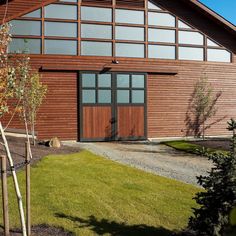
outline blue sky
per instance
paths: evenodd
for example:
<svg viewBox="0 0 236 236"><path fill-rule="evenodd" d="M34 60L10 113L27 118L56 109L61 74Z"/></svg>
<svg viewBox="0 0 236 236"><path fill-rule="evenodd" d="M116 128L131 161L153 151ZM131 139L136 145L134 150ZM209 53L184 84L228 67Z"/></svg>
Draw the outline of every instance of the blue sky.
<svg viewBox="0 0 236 236"><path fill-rule="evenodd" d="M236 0L200 0L200 2L201 2L219 14L229 21L236 25Z"/></svg>

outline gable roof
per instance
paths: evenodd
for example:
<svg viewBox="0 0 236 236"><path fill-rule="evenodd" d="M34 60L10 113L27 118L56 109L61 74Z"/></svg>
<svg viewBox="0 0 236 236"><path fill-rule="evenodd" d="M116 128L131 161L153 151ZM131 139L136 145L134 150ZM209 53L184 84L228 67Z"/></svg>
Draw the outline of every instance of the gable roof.
<svg viewBox="0 0 236 236"><path fill-rule="evenodd" d="M235 35L236 33L236 26L232 23L230 22L220 15L205 5L197 0L183 0L188 4L193 4L193 5L197 10L201 10L203 14L208 15L208 17L216 21L218 21L218 23L225 27L227 26L229 30L234 32Z"/></svg>
<svg viewBox="0 0 236 236"><path fill-rule="evenodd" d="M154 2L173 13L200 30L204 33L208 35L213 38L217 38L220 43L231 50L236 54L236 26L231 23L218 14L201 3L197 0L151 0ZM42 5L46 5L58 1L56 0L8 0L8 8L6 19L8 21L18 17L34 10L41 7ZM6 5L5 3L7 0L0 0L0 21L2 21L5 13ZM214 28L214 32L210 29ZM217 30L216 24L219 28Z"/></svg>

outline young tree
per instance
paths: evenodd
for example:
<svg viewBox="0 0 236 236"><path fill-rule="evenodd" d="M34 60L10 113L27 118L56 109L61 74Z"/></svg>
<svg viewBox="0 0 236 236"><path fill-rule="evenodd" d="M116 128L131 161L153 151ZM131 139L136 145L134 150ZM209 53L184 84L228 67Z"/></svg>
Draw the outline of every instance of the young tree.
<svg viewBox="0 0 236 236"><path fill-rule="evenodd" d="M9 33L10 27L8 24L3 24L0 28L0 134L4 143L1 143L4 147L8 158L12 173L14 184L18 202L19 209L22 228L23 236L26 236L26 229L24 213L22 198L16 174L14 167L13 158L12 160L11 154L5 134L1 121L2 116L9 111L9 100L13 98L15 94L16 84L17 77L15 71L15 67L9 66L8 59L7 48L11 38Z"/></svg>
<svg viewBox="0 0 236 236"><path fill-rule="evenodd" d="M9 33L10 28L8 24L5 24L0 27L0 118L4 113L8 112L8 100L14 96L15 80L16 80L15 69L11 67L8 66L7 46L11 40Z"/></svg>
<svg viewBox="0 0 236 236"><path fill-rule="evenodd" d="M194 87L194 91L192 97L190 101L189 109L187 113L186 122L189 129L193 130L196 137L200 137L201 136L205 139L205 130L210 127L205 125L207 120L214 116L216 114L217 110L215 106L218 100L221 95L221 92L217 93L218 94L213 94L213 89L210 83L208 82L207 77L201 77L196 83Z"/></svg>
<svg viewBox="0 0 236 236"><path fill-rule="evenodd" d="M211 170L208 176L202 176L198 177L198 183L206 190L203 192L197 193L196 197L194 198L201 208L194 208L194 217L191 217L188 226L189 230L193 232L193 235L202 236L221 236L226 229L229 225L229 217L230 213L236 204L236 147L235 149L236 137L235 133L236 127L236 122L232 119L228 124L228 130L233 131L233 135L231 143L231 150L230 154L226 155L220 153L216 153L208 157L213 161L214 166Z"/></svg>
<svg viewBox="0 0 236 236"><path fill-rule="evenodd" d="M30 124L31 128L31 132L33 139L33 145L35 145L35 130L36 118L38 110L40 107L46 94L47 90L47 86L42 84L40 81L40 75L37 73L33 73L35 74L31 74L27 83L27 84L24 95L24 107L26 123L27 122Z"/></svg>

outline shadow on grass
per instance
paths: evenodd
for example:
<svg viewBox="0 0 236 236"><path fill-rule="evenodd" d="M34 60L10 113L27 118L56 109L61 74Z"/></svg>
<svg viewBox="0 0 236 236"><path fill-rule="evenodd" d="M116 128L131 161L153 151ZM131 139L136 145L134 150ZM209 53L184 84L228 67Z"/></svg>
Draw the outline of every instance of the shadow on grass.
<svg viewBox="0 0 236 236"><path fill-rule="evenodd" d="M174 233L162 227L158 227L158 228L155 227L142 224L136 225L130 225L123 223L119 223L114 221L110 221L106 219L103 219L99 220L94 216L93 215L88 217L88 219L85 219L77 217L66 215L63 213L56 213L55 216L59 218L62 218L67 219L75 223L77 223L79 228L88 228L98 235L109 234L115 236L166 236L170 236Z"/></svg>

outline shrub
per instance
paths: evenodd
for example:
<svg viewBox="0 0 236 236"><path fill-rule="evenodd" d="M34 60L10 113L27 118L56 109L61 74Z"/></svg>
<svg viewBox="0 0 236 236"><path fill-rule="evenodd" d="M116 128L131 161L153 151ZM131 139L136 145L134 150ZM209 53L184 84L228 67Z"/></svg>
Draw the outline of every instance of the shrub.
<svg viewBox="0 0 236 236"><path fill-rule="evenodd" d="M236 135L235 137L236 122L232 118L228 125L228 130L233 131L231 150L230 154L216 153L209 156L209 159L213 161L214 166L210 171L208 176L201 176L197 177L199 184L206 190L199 193L194 198L200 207L198 208L194 208L194 216L190 218L188 226L188 231L194 235L201 236L221 236L228 227L230 223L229 217L230 213L236 204L236 164L235 143Z"/></svg>

